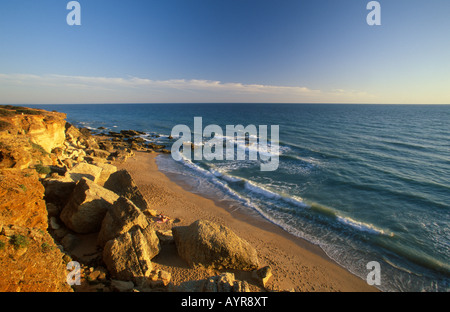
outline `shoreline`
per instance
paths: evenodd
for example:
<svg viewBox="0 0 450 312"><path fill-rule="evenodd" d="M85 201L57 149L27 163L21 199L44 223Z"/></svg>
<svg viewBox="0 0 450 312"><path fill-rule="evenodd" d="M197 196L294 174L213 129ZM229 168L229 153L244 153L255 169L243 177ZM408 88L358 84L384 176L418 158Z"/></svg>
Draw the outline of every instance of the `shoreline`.
<svg viewBox="0 0 450 312"><path fill-rule="evenodd" d="M152 209L158 210L173 219L180 220L175 226L182 225L188 225L199 219L204 219L223 224L233 230L236 234L249 242L258 252L261 266L269 265L272 269L273 276L265 287L270 291L325 292L332 291L355 292L375 292L380 291L329 258L320 247L291 234L257 214L252 214L237 210L230 211L226 206L210 199L189 191L188 185L184 185L173 176L167 175L158 169L156 158L160 153L152 153L136 152L134 157L129 158L127 162L116 165L120 169L126 169L131 175ZM171 272L175 284L187 284L187 282L204 278L209 272L189 268L177 255L173 246L155 258L155 263L163 269ZM167 228L168 224L163 224L161 228Z"/></svg>

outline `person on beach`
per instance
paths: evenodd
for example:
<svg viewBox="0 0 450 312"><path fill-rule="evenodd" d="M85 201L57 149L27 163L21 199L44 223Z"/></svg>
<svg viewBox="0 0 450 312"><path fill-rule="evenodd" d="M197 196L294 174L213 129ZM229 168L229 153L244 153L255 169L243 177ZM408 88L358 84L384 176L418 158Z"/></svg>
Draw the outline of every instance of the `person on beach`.
<svg viewBox="0 0 450 312"><path fill-rule="evenodd" d="M161 213L160 213L158 217L158 221L156 222L161 223L166 223L170 218L166 216Z"/></svg>

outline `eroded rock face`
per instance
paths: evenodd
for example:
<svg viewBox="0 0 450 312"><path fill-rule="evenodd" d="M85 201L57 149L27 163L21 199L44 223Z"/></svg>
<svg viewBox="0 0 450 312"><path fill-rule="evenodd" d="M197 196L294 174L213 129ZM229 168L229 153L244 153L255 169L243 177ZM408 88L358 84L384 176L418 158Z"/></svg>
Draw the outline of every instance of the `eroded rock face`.
<svg viewBox="0 0 450 312"><path fill-rule="evenodd" d="M228 268L249 271L257 269L259 265L256 250L246 241L240 238L233 232L225 226L216 224L212 222L204 220L198 220L189 226L181 227L174 227L172 231L174 239L179 255L192 267L201 267L221 269Z"/></svg>
<svg viewBox="0 0 450 312"><path fill-rule="evenodd" d="M56 161L56 157L50 154L52 150L63 146L65 139L65 114L21 107L9 106L0 106L0 168L12 168L25 169L36 164L47 165L51 165Z"/></svg>
<svg viewBox="0 0 450 312"><path fill-rule="evenodd" d="M67 227L75 232L83 234L96 232L100 229L102 221L107 212L112 206L119 196L86 178L82 178L77 184L68 202L62 211L60 217Z"/></svg>
<svg viewBox="0 0 450 312"><path fill-rule="evenodd" d="M3 169L0 173L0 245L0 292L13 292L20 291L35 292L58 291L72 291L69 285L65 283L67 271L63 260L63 254L56 246L53 239L47 232L48 223L46 207L43 197L44 193L43 186L39 181L37 173L33 170Z"/></svg>

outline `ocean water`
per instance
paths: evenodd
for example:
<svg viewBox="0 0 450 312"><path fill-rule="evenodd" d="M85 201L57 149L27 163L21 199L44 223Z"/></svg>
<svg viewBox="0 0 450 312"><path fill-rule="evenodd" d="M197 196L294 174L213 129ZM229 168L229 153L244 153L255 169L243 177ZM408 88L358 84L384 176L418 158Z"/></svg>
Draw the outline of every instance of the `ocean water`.
<svg viewBox="0 0 450 312"><path fill-rule="evenodd" d="M146 132L145 139L169 145L175 141L167 139L175 125L184 124L194 129L194 117L203 117L203 125L216 124L225 129L225 125L279 125L280 130L279 167L276 171L264 172L260 171L260 160L190 161L186 159L175 161L168 155L162 155L156 160L161 171L175 175L190 186L190 190L220 201L232 208L260 215L289 232L319 246L336 262L365 280L373 268L367 269L367 262L376 261L380 264L381 282L377 287L384 291L450 291L450 106L425 105L244 104L104 104L100 105L33 105L38 107L67 113L67 120L78 126L93 129L105 127L103 131L138 130ZM248 151L252 146L237 147Z"/></svg>

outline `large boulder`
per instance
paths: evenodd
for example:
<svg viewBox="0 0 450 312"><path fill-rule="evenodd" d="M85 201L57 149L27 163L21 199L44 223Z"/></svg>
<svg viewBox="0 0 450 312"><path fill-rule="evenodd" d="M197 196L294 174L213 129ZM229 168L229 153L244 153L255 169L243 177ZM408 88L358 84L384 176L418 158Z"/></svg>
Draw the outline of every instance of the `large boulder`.
<svg viewBox="0 0 450 312"><path fill-rule="evenodd" d="M144 211L148 209L148 204L144 197L137 186L133 179L127 170L120 170L110 175L108 180L104 183L104 187L116 193L129 199L139 208Z"/></svg>
<svg viewBox="0 0 450 312"><path fill-rule="evenodd" d="M119 236L127 232L134 227L137 226L144 230L149 224L147 218L140 209L135 206L130 200L124 197L120 197L112 206L108 211L103 219L97 242L99 246L103 247L106 242Z"/></svg>
<svg viewBox="0 0 450 312"><path fill-rule="evenodd" d="M94 162L93 165L94 165L102 169L102 170L99 177L97 181L98 184L103 185L109 179L110 175L116 172L117 172L117 167L111 164L99 162Z"/></svg>
<svg viewBox="0 0 450 312"><path fill-rule="evenodd" d="M72 169L68 171L70 176L73 180L77 182L83 178L86 178L97 183L99 181L103 169L100 167L91 164L85 163L77 163Z"/></svg>
<svg viewBox="0 0 450 312"><path fill-rule="evenodd" d="M158 239L153 228L149 227L143 229L137 227L127 232L122 234L106 243L103 250L103 260L112 278L125 281L132 281L137 284L141 284L146 282L151 273L153 266L151 259L160 252Z"/></svg>
<svg viewBox="0 0 450 312"><path fill-rule="evenodd" d="M68 228L78 233L91 233L96 232L100 229L102 221L106 213L112 206L119 196L111 191L106 189L86 178L82 178L75 187L73 192L68 202L63 209L60 216L61 219Z"/></svg>
<svg viewBox="0 0 450 312"><path fill-rule="evenodd" d="M259 264L256 249L252 247L249 243L239 237L227 227L204 220L198 220L189 226L177 227L172 228L173 236L179 254L191 267L200 267L222 269L233 269L251 271L258 268Z"/></svg>

